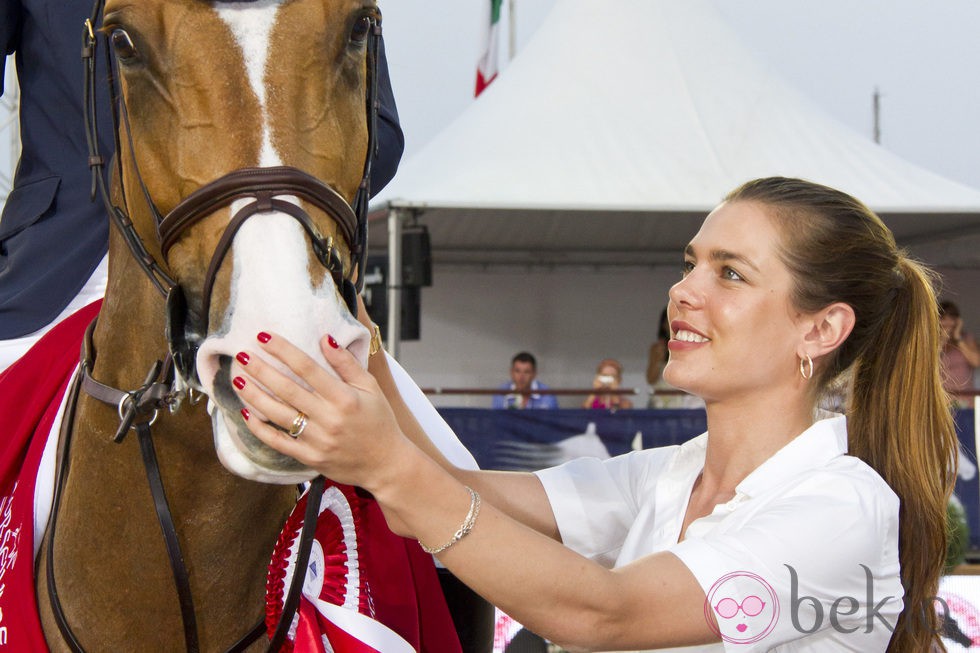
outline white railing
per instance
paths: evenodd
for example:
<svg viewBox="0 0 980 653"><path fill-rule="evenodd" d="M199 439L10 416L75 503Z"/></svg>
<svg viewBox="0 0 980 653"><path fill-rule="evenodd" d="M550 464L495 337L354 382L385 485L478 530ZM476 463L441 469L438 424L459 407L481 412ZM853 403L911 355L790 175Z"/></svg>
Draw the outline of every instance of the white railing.
<svg viewBox="0 0 980 653"><path fill-rule="evenodd" d="M4 91L0 99L0 206L5 202L12 186L14 172L20 152L19 123L18 121L19 91L13 57L7 57L5 62L6 68L6 73L4 77Z"/></svg>

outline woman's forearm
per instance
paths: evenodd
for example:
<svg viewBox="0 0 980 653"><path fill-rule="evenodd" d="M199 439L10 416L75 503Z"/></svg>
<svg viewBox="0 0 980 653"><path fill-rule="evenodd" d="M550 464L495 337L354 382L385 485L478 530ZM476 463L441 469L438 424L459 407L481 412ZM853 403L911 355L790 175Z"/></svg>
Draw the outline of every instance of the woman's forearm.
<svg viewBox="0 0 980 653"><path fill-rule="evenodd" d="M393 410L399 426L406 437L428 457L461 483L478 490L487 502L491 503L511 517L553 539L560 539L555 519L543 487L537 477L529 473L507 472L496 472L462 469L452 464L426 434L399 392L386 358L382 353L370 357L368 369L377 382ZM392 522L391 527L400 532L404 528L396 522Z"/></svg>
<svg viewBox="0 0 980 653"><path fill-rule="evenodd" d="M625 649L713 640L710 632L701 615L704 593L680 561L667 553L649 558L631 574L610 571L511 519L484 498L470 531L457 540L456 533L467 522L474 502L468 490L429 460L413 460L402 468L398 477L390 477L391 482L371 489L381 505L411 527L419 541L432 549L453 543L438 554L440 561L460 580L533 631L557 642L586 650Z"/></svg>

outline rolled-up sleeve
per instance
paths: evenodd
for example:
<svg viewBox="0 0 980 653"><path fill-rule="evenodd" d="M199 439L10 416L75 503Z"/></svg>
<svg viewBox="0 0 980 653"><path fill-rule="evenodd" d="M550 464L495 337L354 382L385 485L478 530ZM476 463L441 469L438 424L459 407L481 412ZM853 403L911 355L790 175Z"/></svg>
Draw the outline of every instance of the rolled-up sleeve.
<svg viewBox="0 0 980 653"><path fill-rule="evenodd" d="M546 491L564 544L582 555L592 559L609 568L615 564L625 539L639 512L639 501L646 493L644 489L651 475L655 476L670 457L672 452L660 449L631 453L606 460L594 458L581 458L556 467L536 472Z"/></svg>
<svg viewBox="0 0 980 653"><path fill-rule="evenodd" d="M688 537L669 549L688 567L706 593L706 609L717 606L725 599L733 599L738 606L753 596L762 599L763 611L755 616L736 609L734 616L721 613L714 615L727 649L747 653L764 650L808 636L814 640L845 635L846 650L860 651L879 650L878 643L887 642L903 604L897 553L898 498L871 487L860 479L819 476L784 498L771 502L736 529L715 528L702 536L688 532Z"/></svg>

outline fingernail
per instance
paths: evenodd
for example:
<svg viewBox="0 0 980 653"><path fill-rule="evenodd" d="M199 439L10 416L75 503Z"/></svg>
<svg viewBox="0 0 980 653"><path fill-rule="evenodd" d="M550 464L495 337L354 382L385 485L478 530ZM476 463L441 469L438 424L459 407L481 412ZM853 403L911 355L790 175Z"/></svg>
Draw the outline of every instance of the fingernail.
<svg viewBox="0 0 980 653"><path fill-rule="evenodd" d="M246 381L240 376L236 376L233 380L233 384L236 388L240 390L244 389L246 385Z"/></svg>
<svg viewBox="0 0 980 653"><path fill-rule="evenodd" d="M250 416L250 411L246 408L242 408L241 411L240 411L243 417L246 421L249 420Z"/></svg>
<svg viewBox="0 0 980 653"><path fill-rule="evenodd" d="M271 335L265 332L259 332L257 335L257 339L262 343L268 343L271 339Z"/></svg>
<svg viewBox="0 0 980 653"><path fill-rule="evenodd" d="M332 348L337 349L339 348L339 345L337 341L330 335L328 335L328 343Z"/></svg>
<svg viewBox="0 0 980 653"><path fill-rule="evenodd" d="M248 365L250 359L247 353L243 352L239 352L236 356L236 360L243 365Z"/></svg>

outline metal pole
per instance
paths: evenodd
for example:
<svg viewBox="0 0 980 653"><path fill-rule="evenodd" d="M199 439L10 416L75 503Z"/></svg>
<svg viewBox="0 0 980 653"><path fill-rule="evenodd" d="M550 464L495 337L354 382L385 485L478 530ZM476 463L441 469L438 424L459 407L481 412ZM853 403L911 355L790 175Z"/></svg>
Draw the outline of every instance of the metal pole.
<svg viewBox="0 0 980 653"><path fill-rule="evenodd" d="M873 138L874 142L880 144L881 140L880 123L880 94L879 90L876 86L873 93Z"/></svg>
<svg viewBox="0 0 980 653"><path fill-rule="evenodd" d="M516 54L516 23L515 0L509 0L508 6L509 28L509 61L513 60Z"/></svg>
<svg viewBox="0 0 980 653"><path fill-rule="evenodd" d="M402 252L401 248L402 244L402 216L398 209L389 206L387 223L388 233L387 315L387 350L392 357L398 360L400 348L401 302L401 293L402 275L401 270Z"/></svg>

